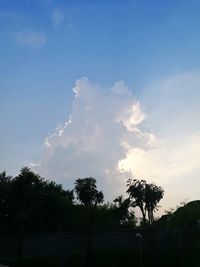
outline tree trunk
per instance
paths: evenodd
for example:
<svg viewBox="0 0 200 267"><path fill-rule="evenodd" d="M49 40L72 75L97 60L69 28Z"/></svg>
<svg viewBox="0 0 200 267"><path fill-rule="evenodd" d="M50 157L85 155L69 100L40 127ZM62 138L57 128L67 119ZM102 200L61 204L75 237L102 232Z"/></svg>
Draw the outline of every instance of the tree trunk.
<svg viewBox="0 0 200 267"><path fill-rule="evenodd" d="M145 229L147 228L146 217L146 216L143 206L140 206L140 209L142 213L143 221Z"/></svg>
<svg viewBox="0 0 200 267"><path fill-rule="evenodd" d="M85 266L88 267L90 266L91 254L91 250L92 238L93 222L93 211L91 205L89 208L89 216L88 231L87 247L86 257L86 261Z"/></svg>

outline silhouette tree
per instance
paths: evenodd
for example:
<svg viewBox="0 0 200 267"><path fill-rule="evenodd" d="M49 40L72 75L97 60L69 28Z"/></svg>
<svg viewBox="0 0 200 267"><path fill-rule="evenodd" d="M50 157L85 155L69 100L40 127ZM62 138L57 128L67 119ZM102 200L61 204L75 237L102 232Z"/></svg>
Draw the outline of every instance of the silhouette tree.
<svg viewBox="0 0 200 267"><path fill-rule="evenodd" d="M61 185L59 185L52 181L51 182L42 178L37 174L36 174L26 167L21 170L19 175L9 181L9 196L7 200L7 211L9 220L10 228L10 232L50 232L60 230L64 225L69 217L70 212L72 208L73 202L73 191L64 190Z"/></svg>
<svg viewBox="0 0 200 267"><path fill-rule="evenodd" d="M154 220L154 215L153 217L154 211L158 208L158 204L161 199L162 199L164 194L164 190L156 185L152 183L148 184L145 180L141 180L135 179L134 180L130 179L127 182L128 189L127 192L129 195L129 197L132 201L132 206L135 207L139 207L141 211L142 215L143 222L145 227L147 227L147 224L152 225L152 224Z"/></svg>
<svg viewBox="0 0 200 267"><path fill-rule="evenodd" d="M86 206L91 207L93 207L100 203L102 203L104 197L102 192L97 190L96 181L96 179L92 177L88 178L86 178L80 179L80 178L75 181L75 191L77 195L77 199L83 204Z"/></svg>
<svg viewBox="0 0 200 267"><path fill-rule="evenodd" d="M176 210L173 213L171 217L170 224L171 227L181 227L185 229L185 230L192 229L196 229L198 224L197 224L200 219L200 200L196 200L186 203L182 203L180 207L179 205Z"/></svg>
<svg viewBox="0 0 200 267"><path fill-rule="evenodd" d="M148 184L146 182L145 187L145 192L144 190L145 195L144 199L145 203L145 209L147 212L149 225L153 225L152 224L154 221L154 211L158 209L158 204L161 199L162 199L164 194L164 190L160 187L152 183Z"/></svg>
<svg viewBox="0 0 200 267"><path fill-rule="evenodd" d="M85 206L88 212L88 242L87 251L86 262L86 266L89 266L90 262L89 263L90 258L91 248L91 237L93 226L94 212L97 205L103 202L104 197L102 191L98 191L97 188L96 183L96 179L92 177L88 177L90 178L77 179L75 182L75 191L77 195L77 199Z"/></svg>
<svg viewBox="0 0 200 267"><path fill-rule="evenodd" d="M9 217L9 199L10 193L9 195L10 190L10 186L12 177L6 175L6 174L5 170L4 172L0 173L0 230L1 228L4 232L8 227L10 218Z"/></svg>
<svg viewBox="0 0 200 267"><path fill-rule="evenodd" d="M126 227L134 227L136 223L135 214L133 210L130 210L130 200L129 198L125 199L124 200L122 194L115 199L113 200L114 204L112 207L113 213L114 216L111 216L116 218L119 226Z"/></svg>
<svg viewBox="0 0 200 267"><path fill-rule="evenodd" d="M146 182L145 180L141 180L133 179L135 180L129 179L127 182L128 190L126 191L129 195L129 197L132 201L132 206L135 207L139 207L141 211L142 215L142 216L143 221L145 228L147 224L146 219L145 201L145 186Z"/></svg>

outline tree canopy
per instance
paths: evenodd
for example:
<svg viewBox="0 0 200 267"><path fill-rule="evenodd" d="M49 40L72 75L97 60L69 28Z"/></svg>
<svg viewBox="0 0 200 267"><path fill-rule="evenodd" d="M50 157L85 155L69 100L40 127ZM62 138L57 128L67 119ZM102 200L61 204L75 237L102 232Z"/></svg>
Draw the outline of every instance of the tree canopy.
<svg viewBox="0 0 200 267"><path fill-rule="evenodd" d="M180 228L180 227L186 231L191 231L192 229L194 230L198 228L200 229L200 200L195 200L187 203L183 202L175 209L171 209L165 212L166 214L163 215L155 221L155 223L156 227L169 228L169 229L174 228Z"/></svg>
<svg viewBox="0 0 200 267"><path fill-rule="evenodd" d="M92 212L93 216L93 229L114 229L136 227L136 219L134 211L134 207L139 207L142 214L143 225L152 225L160 227L184 227L182 228L194 227L200 219L200 201L193 201L178 207L175 211L171 211L155 221L154 216L154 212L158 209L160 200L163 198L164 194L163 188L153 183L149 183L145 180L133 179L129 179L127 183L127 188L128 198L125 198L121 195L117 197L111 202L104 203L104 196L102 191L98 190L96 179L92 177L84 178L78 178L74 184L74 190L64 189L61 185L43 178L25 166L16 177L9 176L4 172L0 173L0 233L35 232L50 232L61 231L84 230L88 230L88 212ZM76 196L77 202L74 196Z"/></svg>
<svg viewBox="0 0 200 267"><path fill-rule="evenodd" d="M163 198L164 192L163 188L156 185L152 183L148 183L144 180L140 180L136 179L132 180L133 179L129 179L127 183L128 190L127 191L132 202L132 206L135 207L139 207L141 211L144 225L147 226L147 222L151 226L154 220L154 211L158 208L158 204L161 199Z"/></svg>
<svg viewBox="0 0 200 267"><path fill-rule="evenodd" d="M37 174L33 173L29 168L26 167L21 170L19 175L13 178L6 175L4 171L0 176L1 206L1 229L6 228L7 231L12 232L16 232L20 231L24 232L43 231L55 231L59 229L67 218L71 210L73 203L73 192L69 190L64 190L61 185L56 184L55 182L46 180L42 178Z"/></svg>
<svg viewBox="0 0 200 267"><path fill-rule="evenodd" d="M80 179L80 178L75 181L75 191L77 195L77 199L82 203L85 205L91 206L95 206L98 204L102 203L104 198L102 191L98 191L97 188L96 183L96 179L92 177L88 177L90 178L86 178Z"/></svg>
<svg viewBox="0 0 200 267"><path fill-rule="evenodd" d="M12 233L25 232L29 233L36 232L50 232L61 231L84 230L88 229L88 216L85 208L90 207L95 210L95 218L93 225L93 229L109 229L126 228L135 226L135 216L133 211L129 212L129 200L124 200L122 196L116 198L113 202L103 203L103 192L97 189L96 179L91 177L82 179L80 178L75 181L74 190L69 190L63 189L62 185L56 183L48 180L35 173L25 166L16 177L7 176L6 172L0 173L0 233ZM74 191L76 193L77 203L74 199Z"/></svg>

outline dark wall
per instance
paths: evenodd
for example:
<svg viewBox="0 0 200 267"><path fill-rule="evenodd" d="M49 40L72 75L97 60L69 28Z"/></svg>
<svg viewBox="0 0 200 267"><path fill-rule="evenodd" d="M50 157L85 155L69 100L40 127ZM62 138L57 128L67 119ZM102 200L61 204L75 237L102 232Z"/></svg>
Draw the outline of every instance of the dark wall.
<svg viewBox="0 0 200 267"><path fill-rule="evenodd" d="M87 232L70 232L66 233L45 234L31 235L21 235L0 236L0 257L7 257L14 258L16 255L20 244L21 253L23 257L46 256L67 256L73 253L78 251L83 252L87 250L87 239L88 237ZM133 230L128 230L124 231L106 231L94 232L92 235L92 251L103 250L108 250L110 249L115 250L124 249L133 250L133 251L138 249L138 240L135 235L140 232L142 236L141 243L144 251L154 247L159 251L166 250L166 248L179 245L180 238L178 232L174 235L174 240L172 240L172 237L167 230L159 230L153 232L149 232Z"/></svg>

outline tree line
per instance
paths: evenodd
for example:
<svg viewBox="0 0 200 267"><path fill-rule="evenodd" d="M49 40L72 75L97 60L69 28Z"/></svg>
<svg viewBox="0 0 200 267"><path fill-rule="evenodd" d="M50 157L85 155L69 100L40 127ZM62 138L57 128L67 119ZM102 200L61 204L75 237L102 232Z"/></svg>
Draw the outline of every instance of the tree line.
<svg viewBox="0 0 200 267"><path fill-rule="evenodd" d="M0 173L0 234L13 233L29 233L67 231L77 231L88 230L88 226L90 231L104 229L124 229L136 227L137 220L134 211L134 207L139 207L142 217L141 225L147 228L156 225L166 227L178 215L174 216L175 212L169 212L158 220L155 220L154 213L158 206L159 201L164 197L164 189L152 183L148 183L144 180L130 179L127 182L127 197L119 196L115 198L112 202L105 203L103 192L98 190L96 180L94 177L80 178L75 181L73 190L65 190L61 185L43 178L25 166L16 177L7 176L5 172Z"/></svg>

